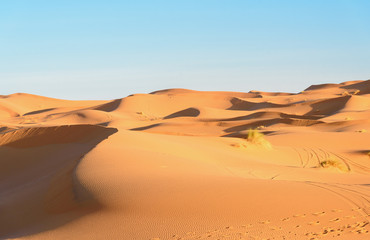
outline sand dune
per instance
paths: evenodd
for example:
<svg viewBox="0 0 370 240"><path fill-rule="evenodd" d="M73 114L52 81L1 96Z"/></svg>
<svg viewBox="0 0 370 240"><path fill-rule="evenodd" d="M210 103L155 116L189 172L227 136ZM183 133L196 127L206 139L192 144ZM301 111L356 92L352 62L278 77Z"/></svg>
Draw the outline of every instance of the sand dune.
<svg viewBox="0 0 370 240"><path fill-rule="evenodd" d="M230 92L206 92L183 89L168 89L145 94L134 94L124 98L107 101L72 101L49 98L28 94L14 94L0 97L0 239L243 239L370 239L370 80L329 84L314 85L297 94L254 91L248 93Z"/></svg>

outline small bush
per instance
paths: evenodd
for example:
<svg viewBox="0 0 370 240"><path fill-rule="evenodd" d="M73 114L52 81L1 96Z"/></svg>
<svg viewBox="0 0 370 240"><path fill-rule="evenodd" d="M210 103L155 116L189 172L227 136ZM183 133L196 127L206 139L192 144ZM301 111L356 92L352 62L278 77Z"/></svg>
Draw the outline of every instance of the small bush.
<svg viewBox="0 0 370 240"><path fill-rule="evenodd" d="M335 168L345 172L348 172L349 170L347 166L344 163L337 159L331 158L325 160L320 162L320 167L325 168Z"/></svg>
<svg viewBox="0 0 370 240"><path fill-rule="evenodd" d="M271 148L271 144L264 138L264 135L257 130L250 129L246 138L248 142L252 143L253 144L260 145L267 148Z"/></svg>
<svg viewBox="0 0 370 240"><path fill-rule="evenodd" d="M349 96L356 95L361 91L357 89L353 89L351 90L347 90L343 92L342 91L342 96Z"/></svg>

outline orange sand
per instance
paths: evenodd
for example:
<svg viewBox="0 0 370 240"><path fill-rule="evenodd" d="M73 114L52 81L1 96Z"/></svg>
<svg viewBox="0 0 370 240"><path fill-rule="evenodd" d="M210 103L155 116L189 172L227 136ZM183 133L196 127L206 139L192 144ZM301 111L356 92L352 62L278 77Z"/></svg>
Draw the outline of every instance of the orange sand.
<svg viewBox="0 0 370 240"><path fill-rule="evenodd" d="M0 239L194 239L369 239L370 187L370 80L312 86L298 94L252 91L248 93L228 92L204 92L181 89L162 90L149 94L138 94L110 101L67 101L26 94L15 94L0 97ZM246 139L250 129L258 129L264 136Z"/></svg>

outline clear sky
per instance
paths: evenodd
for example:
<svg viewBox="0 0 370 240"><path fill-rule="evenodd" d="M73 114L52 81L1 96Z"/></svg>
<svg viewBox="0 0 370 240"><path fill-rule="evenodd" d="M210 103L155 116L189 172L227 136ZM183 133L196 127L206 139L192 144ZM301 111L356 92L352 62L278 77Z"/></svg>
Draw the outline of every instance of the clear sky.
<svg viewBox="0 0 370 240"><path fill-rule="evenodd" d="M370 79L370 0L154 0L143 1L107 0L65 0L61 1L41 0L0 0L0 94L23 92L68 99L110 99L124 97L132 93L144 93L167 88L186 88L200 90L246 91L253 90L297 92L313 84L331 82L337 83L352 80Z"/></svg>

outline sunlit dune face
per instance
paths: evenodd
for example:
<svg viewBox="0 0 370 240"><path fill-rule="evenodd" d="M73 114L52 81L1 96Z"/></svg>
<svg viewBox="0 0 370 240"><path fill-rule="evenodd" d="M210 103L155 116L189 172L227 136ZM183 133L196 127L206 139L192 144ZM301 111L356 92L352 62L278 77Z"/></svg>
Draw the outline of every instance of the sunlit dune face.
<svg viewBox="0 0 370 240"><path fill-rule="evenodd" d="M120 99L101 101L68 101L27 94L17 94L0 97L0 238L7 239L224 239L369 239L370 109L370 80L332 84L314 85L297 94L254 91L248 93L232 92L204 92L182 89L169 89L146 94L136 94Z"/></svg>

